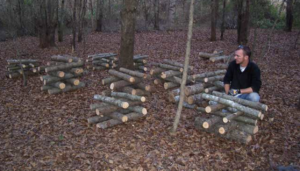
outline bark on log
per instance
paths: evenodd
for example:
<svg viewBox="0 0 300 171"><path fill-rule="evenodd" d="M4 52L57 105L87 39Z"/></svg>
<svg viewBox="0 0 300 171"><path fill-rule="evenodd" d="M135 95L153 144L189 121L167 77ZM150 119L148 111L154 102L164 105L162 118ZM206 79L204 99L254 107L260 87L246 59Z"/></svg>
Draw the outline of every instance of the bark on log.
<svg viewBox="0 0 300 171"><path fill-rule="evenodd" d="M215 50L214 49L213 54L222 55L223 55L224 51L223 53L223 50Z"/></svg>
<svg viewBox="0 0 300 171"><path fill-rule="evenodd" d="M184 91L186 96L188 96L199 93L203 92L204 88L204 84L200 83L196 84L190 86L186 86Z"/></svg>
<svg viewBox="0 0 300 171"><path fill-rule="evenodd" d="M95 66L91 68L94 70L97 70L100 71L108 69L105 67L99 66Z"/></svg>
<svg viewBox="0 0 300 171"><path fill-rule="evenodd" d="M210 93L216 90L218 90L222 89L222 88L215 86L207 88L204 89L205 94L206 93Z"/></svg>
<svg viewBox="0 0 300 171"><path fill-rule="evenodd" d="M222 60L224 61L229 60L227 59L231 57L232 56L228 56L224 55L225 56L218 56L209 58L210 61L214 62Z"/></svg>
<svg viewBox="0 0 300 171"><path fill-rule="evenodd" d="M57 83L53 83L52 86L57 88L61 89L61 90L66 88L66 84L62 82L55 82Z"/></svg>
<svg viewBox="0 0 300 171"><path fill-rule="evenodd" d="M232 122L233 123L225 124L221 124L217 126L218 130L219 133L223 135L226 134L231 131L237 128L238 125L236 123Z"/></svg>
<svg viewBox="0 0 300 171"><path fill-rule="evenodd" d="M85 64L82 62L75 62L77 63L71 62L73 63L68 63L55 66L52 66L45 68L45 72L49 73L48 72L63 70L69 69L77 67L81 67Z"/></svg>
<svg viewBox="0 0 300 171"><path fill-rule="evenodd" d="M134 95L136 95L136 90L134 88L130 87L123 87L122 90L122 92Z"/></svg>
<svg viewBox="0 0 300 171"><path fill-rule="evenodd" d="M239 111L237 112L236 112L227 116L223 118L223 122L226 123L230 122L234 119L242 115L244 113Z"/></svg>
<svg viewBox="0 0 300 171"><path fill-rule="evenodd" d="M224 88L224 83L221 81L216 81L212 83L213 85L220 88Z"/></svg>
<svg viewBox="0 0 300 171"><path fill-rule="evenodd" d="M228 68L228 64L222 64L218 63L217 65L216 63L216 67L219 69L227 69Z"/></svg>
<svg viewBox="0 0 300 171"><path fill-rule="evenodd" d="M63 77L65 76L65 72L61 71L55 71L53 72L49 72L48 74L54 77L64 78Z"/></svg>
<svg viewBox="0 0 300 171"><path fill-rule="evenodd" d="M98 59L99 58L107 58L112 57L117 55L113 53L100 53L102 54L88 55L88 58Z"/></svg>
<svg viewBox="0 0 300 171"><path fill-rule="evenodd" d="M198 102L202 101L202 97L201 96L203 95L199 94L193 94L195 95L188 96L187 99L188 104L196 104L194 103Z"/></svg>
<svg viewBox="0 0 300 171"><path fill-rule="evenodd" d="M129 107L129 103L125 101L119 100L114 98L98 95L94 95L94 99L103 101L103 102L118 106L124 109L128 108Z"/></svg>
<svg viewBox="0 0 300 171"><path fill-rule="evenodd" d="M90 107L91 110L96 110L98 108L102 108L110 105L106 103L102 103L98 104L100 103L94 103L96 104L91 104Z"/></svg>
<svg viewBox="0 0 300 171"><path fill-rule="evenodd" d="M173 88L178 87L181 85L176 83L170 82L165 82L164 85L164 89L167 89L165 90Z"/></svg>
<svg viewBox="0 0 300 171"><path fill-rule="evenodd" d="M139 84L134 84L134 86L138 88L149 92L150 90L151 92L151 86L149 85L147 85L143 83L137 83Z"/></svg>
<svg viewBox="0 0 300 171"><path fill-rule="evenodd" d="M108 72L110 72L108 73L114 76L122 79L131 83L134 83L136 81L134 77L130 75L122 73L123 72L119 72L115 70L110 69Z"/></svg>
<svg viewBox="0 0 300 171"><path fill-rule="evenodd" d="M19 63L23 64L34 63L38 63L39 61L38 60L28 59L23 59L17 60L11 59L13 60L7 60L7 63L10 64L21 64Z"/></svg>
<svg viewBox="0 0 300 171"><path fill-rule="evenodd" d="M123 80L119 80L121 81L114 82L110 84L110 89L112 90L116 90L133 84L135 83L131 83Z"/></svg>
<svg viewBox="0 0 300 171"><path fill-rule="evenodd" d="M110 83L115 82L121 80L121 79L117 77L111 76L112 77L105 78L101 80L102 85L112 84Z"/></svg>
<svg viewBox="0 0 300 171"><path fill-rule="evenodd" d="M45 85L41 87L42 92L43 91L47 91L47 90L55 88L55 87L47 85L48 86Z"/></svg>
<svg viewBox="0 0 300 171"><path fill-rule="evenodd" d="M205 99L221 103L222 104L235 108L243 112L250 117L255 118L253 119L260 118L261 118L262 114L260 111L244 106L234 102L235 101L232 101L215 96L203 93L202 96L203 99Z"/></svg>
<svg viewBox="0 0 300 171"><path fill-rule="evenodd" d="M175 97L180 95L180 88L172 90L168 93L170 95L168 97L170 98L168 98L170 102L175 103L176 102Z"/></svg>
<svg viewBox="0 0 300 171"><path fill-rule="evenodd" d="M154 63L152 63L152 65L162 68L169 70L171 70L183 72L183 68L170 65L166 64Z"/></svg>
<svg viewBox="0 0 300 171"><path fill-rule="evenodd" d="M215 53L210 54L212 53L199 52L199 56L203 58L208 58L208 59L212 57L219 56L219 54L213 54Z"/></svg>
<svg viewBox="0 0 300 171"><path fill-rule="evenodd" d="M79 89L85 87L85 83L81 82L80 81L79 85L75 86L67 86L62 90L57 88L51 89L48 90L48 94L52 95L53 94L57 94L63 92L67 92Z"/></svg>
<svg viewBox="0 0 300 171"><path fill-rule="evenodd" d="M58 55L54 55L56 56L52 56L51 59L52 61L63 62L70 63L74 61L72 60L74 59L70 58L64 56Z"/></svg>
<svg viewBox="0 0 300 171"><path fill-rule="evenodd" d="M256 109L266 111L268 110L268 106L264 104L258 102L254 102L238 98L238 97L231 96L224 93L222 93L214 91L212 94L218 97L230 100L240 104L243 105Z"/></svg>
<svg viewBox="0 0 300 171"><path fill-rule="evenodd" d="M144 66L139 66L136 68L142 71L147 72L148 70L148 68Z"/></svg>
<svg viewBox="0 0 300 171"><path fill-rule="evenodd" d="M147 62L147 60L145 59L138 59L133 61L136 61L134 62L146 64Z"/></svg>
<svg viewBox="0 0 300 171"><path fill-rule="evenodd" d="M87 121L89 125L94 124L96 124L100 122L106 121L112 118L109 117L107 116L102 117L98 116L94 116L89 118L88 117Z"/></svg>
<svg viewBox="0 0 300 171"><path fill-rule="evenodd" d="M184 65L181 63L167 59L164 59L163 62L167 64L182 68L184 68ZM192 66L188 66L189 71L190 70L193 70L193 67Z"/></svg>
<svg viewBox="0 0 300 171"><path fill-rule="evenodd" d="M80 74L84 72L83 68L72 68L70 71L70 73L76 74L76 75Z"/></svg>
<svg viewBox="0 0 300 171"><path fill-rule="evenodd" d="M44 84L44 85L48 85L55 82L62 81L64 80L73 78L78 77L84 75L82 74L78 75L74 75L69 73L65 73L65 76L62 78L50 76L48 75L40 77Z"/></svg>
<svg viewBox="0 0 300 171"><path fill-rule="evenodd" d="M73 78L65 80L66 82L72 84L70 85L75 85L76 86L80 84L80 80L75 78Z"/></svg>
<svg viewBox="0 0 300 171"><path fill-rule="evenodd" d="M141 106L132 106L128 108L128 110L139 113L145 115L147 114L147 109Z"/></svg>
<svg viewBox="0 0 300 171"><path fill-rule="evenodd" d="M143 96L138 96L125 93L117 92L111 92L111 96L113 97L117 97L124 98L135 101L137 100L138 101L145 102L146 100L147 99Z"/></svg>
<svg viewBox="0 0 300 171"><path fill-rule="evenodd" d="M146 79L148 77L147 74L142 73L135 71L130 70L125 68L120 68L119 70L122 72L130 75L133 76Z"/></svg>
<svg viewBox="0 0 300 171"><path fill-rule="evenodd" d="M182 72L171 70L167 70L169 71L165 71L161 73L161 78L165 79L170 77L175 76L182 75Z"/></svg>
<svg viewBox="0 0 300 171"><path fill-rule="evenodd" d="M164 80L159 78L155 79L153 80L155 81L153 81L155 85L162 84L164 83Z"/></svg>
<svg viewBox="0 0 300 171"><path fill-rule="evenodd" d="M150 75L155 75L160 74L165 71L167 70L163 68L154 68L150 70Z"/></svg>
<svg viewBox="0 0 300 171"><path fill-rule="evenodd" d="M206 113L212 113L223 109L227 107L226 105L221 104L217 104L215 105L211 105L206 107L205 110Z"/></svg>
<svg viewBox="0 0 300 171"><path fill-rule="evenodd" d="M192 76L193 80L195 81L199 79L205 78L206 77L210 77L222 74L225 74L226 72L226 70L218 70L216 71L203 73L201 74L196 74Z"/></svg>
<svg viewBox="0 0 300 171"><path fill-rule="evenodd" d="M134 55L133 60L137 60L144 59L148 58L148 55Z"/></svg>
<svg viewBox="0 0 300 171"><path fill-rule="evenodd" d="M216 76L204 78L204 80L202 81L207 82L211 82L223 80L224 76L225 75L218 75Z"/></svg>
<svg viewBox="0 0 300 171"><path fill-rule="evenodd" d="M175 82L179 84L181 84L183 80L181 80L183 79L176 76L173 76ZM187 84L188 84L192 83L191 79L190 81L189 78L187 78L186 83Z"/></svg>
<svg viewBox="0 0 300 171"><path fill-rule="evenodd" d="M128 117L127 116L122 114L123 113L116 112L114 112L110 114L109 117L112 117L110 118L115 119L122 122L127 122L128 121Z"/></svg>
<svg viewBox="0 0 300 171"><path fill-rule="evenodd" d="M214 116L208 119L204 122L203 121L202 127L203 125L203 128L207 129L211 127L217 123L221 122L222 118L217 116Z"/></svg>
<svg viewBox="0 0 300 171"><path fill-rule="evenodd" d="M116 125L123 123L123 122L113 119L110 119L110 120L99 123L96 125L98 129L99 128L104 129L115 126ZM132 112L134 113L130 113L126 115L128 117L128 121L136 120L143 117L143 115L136 113Z"/></svg>
<svg viewBox="0 0 300 171"><path fill-rule="evenodd" d="M257 120L250 118L242 116L238 116L240 117L234 118L235 121L241 122L247 124L253 125L257 125ZM233 113L214 112L210 114L215 115L222 117L225 117ZM197 107L197 110L203 113L204 111L205 113L205 109L201 107Z"/></svg>

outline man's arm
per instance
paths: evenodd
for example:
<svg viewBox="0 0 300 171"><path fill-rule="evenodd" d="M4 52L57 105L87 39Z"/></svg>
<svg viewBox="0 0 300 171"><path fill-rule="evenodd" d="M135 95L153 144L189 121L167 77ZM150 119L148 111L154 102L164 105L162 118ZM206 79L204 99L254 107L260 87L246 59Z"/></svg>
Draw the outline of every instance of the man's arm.
<svg viewBox="0 0 300 171"><path fill-rule="evenodd" d="M253 92L253 89L250 87L245 89L240 89L240 93L243 94L248 94Z"/></svg>
<svg viewBox="0 0 300 171"><path fill-rule="evenodd" d="M225 93L228 94L230 88L230 84L224 84Z"/></svg>

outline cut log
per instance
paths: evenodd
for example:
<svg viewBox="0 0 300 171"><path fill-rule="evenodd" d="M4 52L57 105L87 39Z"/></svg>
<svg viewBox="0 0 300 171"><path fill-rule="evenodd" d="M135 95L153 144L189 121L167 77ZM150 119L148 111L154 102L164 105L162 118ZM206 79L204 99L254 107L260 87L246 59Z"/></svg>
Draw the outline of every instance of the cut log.
<svg viewBox="0 0 300 171"><path fill-rule="evenodd" d="M223 53L223 50L215 50L214 49L213 54L223 55L224 51Z"/></svg>
<svg viewBox="0 0 300 171"><path fill-rule="evenodd" d="M257 125L253 126L255 125L250 125L238 122L236 122L238 126L238 129L251 135L255 134L257 133L259 129ZM234 120L233 122L235 122Z"/></svg>
<svg viewBox="0 0 300 171"><path fill-rule="evenodd" d="M203 121L202 127L203 125L203 128L207 129L211 127L216 124L216 123L221 122L222 118L217 116L214 116L208 119L204 122Z"/></svg>
<svg viewBox="0 0 300 171"><path fill-rule="evenodd" d="M136 68L145 72L149 71L148 70L148 68L144 66L139 66Z"/></svg>
<svg viewBox="0 0 300 171"><path fill-rule="evenodd" d="M152 65L162 68L169 70L171 70L183 72L183 68L170 65L166 64L154 63L152 63Z"/></svg>
<svg viewBox="0 0 300 171"><path fill-rule="evenodd" d="M203 92L204 88L204 84L200 83L199 84L195 84L190 86L186 86L184 90L186 96L191 96L189 95L197 94Z"/></svg>
<svg viewBox="0 0 300 171"><path fill-rule="evenodd" d="M227 133L237 128L238 125L236 123L232 122L233 123L225 124L221 124L217 126L218 130L219 133L222 134L222 135Z"/></svg>
<svg viewBox="0 0 300 171"><path fill-rule="evenodd" d="M160 68L154 68L150 70L150 75L155 75L160 74L165 71L166 71L166 69Z"/></svg>
<svg viewBox="0 0 300 171"><path fill-rule="evenodd" d="M149 91L147 92L151 91L151 86L149 85L147 85L143 83L137 83L139 84L135 84L134 86L142 90Z"/></svg>
<svg viewBox="0 0 300 171"><path fill-rule="evenodd" d="M243 105L256 109L266 111L268 110L268 106L264 104L258 102L254 102L238 98L238 97L231 96L224 93L222 93L214 91L212 94L218 97L230 100L240 104Z"/></svg>
<svg viewBox="0 0 300 171"><path fill-rule="evenodd" d="M128 117L127 116L122 114L123 113L116 112L114 112L110 114L109 117L112 117L110 118L115 119L122 122L127 122L128 121Z"/></svg>
<svg viewBox="0 0 300 171"><path fill-rule="evenodd" d="M69 63L73 62L73 59L63 56L59 55L54 55L56 56L52 56L51 59L52 61L63 62Z"/></svg>
<svg viewBox="0 0 300 171"><path fill-rule="evenodd" d="M126 74L125 74L121 72L119 72L115 70L110 69L108 72L110 72L108 73L114 76L122 79L131 83L134 83L135 82L135 78L133 76Z"/></svg>
<svg viewBox="0 0 300 171"><path fill-rule="evenodd" d="M182 75L182 72L171 70L167 70L169 71L165 71L161 73L161 78L165 79L173 76Z"/></svg>
<svg viewBox="0 0 300 171"><path fill-rule="evenodd" d="M99 66L95 66L91 68L94 70L97 70L100 71L108 69L105 67Z"/></svg>
<svg viewBox="0 0 300 171"><path fill-rule="evenodd" d="M67 92L79 89L85 87L85 83L81 82L80 81L79 85L75 86L68 86L70 85L66 86L63 90L57 88L51 89L48 90L48 94L53 95L51 94L56 94L64 92Z"/></svg>
<svg viewBox="0 0 300 171"><path fill-rule="evenodd" d="M110 83L115 82L121 80L121 79L117 77L111 76L112 77L105 78L101 80L102 85L112 84Z"/></svg>
<svg viewBox="0 0 300 171"><path fill-rule="evenodd" d="M213 54L215 53L210 54L212 53L199 52L199 56L203 58L208 58L208 59L212 57L219 56L219 54Z"/></svg>
<svg viewBox="0 0 300 171"><path fill-rule="evenodd" d="M138 59L133 61L136 61L134 62L146 64L147 62L147 60L145 59Z"/></svg>
<svg viewBox="0 0 300 171"><path fill-rule="evenodd" d="M128 74L132 76L136 76L137 77L146 79L147 78L147 74L142 73L135 71L130 70L125 68L120 68L119 70L124 73Z"/></svg>
<svg viewBox="0 0 300 171"><path fill-rule="evenodd" d="M45 85L41 87L42 92L43 91L47 91L47 90L55 88L55 87L47 85L48 86Z"/></svg>
<svg viewBox="0 0 300 171"><path fill-rule="evenodd" d="M90 107L91 110L94 110L98 108L102 108L105 107L110 106L110 105L106 103L102 103L98 104L100 103L94 103L96 104L91 104Z"/></svg>
<svg viewBox="0 0 300 171"><path fill-rule="evenodd" d="M76 67L81 67L85 64L82 62L71 62L73 63L68 63L55 66L52 66L45 68L45 72L49 73L48 72L63 70L68 69L70 69Z"/></svg>
<svg viewBox="0 0 300 171"><path fill-rule="evenodd" d="M221 56L211 57L209 60L213 62L214 62L222 60L224 61L229 60L227 59L232 57L230 56L223 55L225 56Z"/></svg>
<svg viewBox="0 0 300 171"><path fill-rule="evenodd" d="M217 87L222 88L224 88L224 83L221 81L214 81L212 84Z"/></svg>
<svg viewBox="0 0 300 171"><path fill-rule="evenodd" d="M133 60L137 60L144 59L148 58L148 55L134 55Z"/></svg>
<svg viewBox="0 0 300 171"><path fill-rule="evenodd" d="M87 121L89 125L92 124L96 124L100 122L106 121L112 118L106 116L102 117L98 116L94 116L89 118L88 117Z"/></svg>
<svg viewBox="0 0 300 171"><path fill-rule="evenodd" d="M74 85L79 85L80 81L81 80L74 78L69 79L65 80L66 82L71 84Z"/></svg>
<svg viewBox="0 0 300 171"><path fill-rule="evenodd" d="M7 63L10 64L25 64L34 63L38 63L39 61L38 60L28 59L21 59L17 60L11 59L12 60L7 60Z"/></svg>
<svg viewBox="0 0 300 171"><path fill-rule="evenodd" d="M164 84L164 88L167 89L176 88L174 87L178 87L181 85L176 83L170 82L165 82Z"/></svg>
<svg viewBox="0 0 300 171"><path fill-rule="evenodd" d="M105 90L100 93L102 96L111 96L111 92L113 92L109 89L107 90Z"/></svg>
<svg viewBox="0 0 300 171"><path fill-rule="evenodd" d="M102 54L88 55L88 58L98 59L99 58L107 58L112 57L117 55L113 53L100 53Z"/></svg>
<svg viewBox="0 0 300 171"><path fill-rule="evenodd" d="M223 88L222 86L222 88L215 86L207 88L204 89L205 94L206 93L210 93L216 90L224 89Z"/></svg>
<svg viewBox="0 0 300 171"><path fill-rule="evenodd" d="M234 101L229 100L225 99L215 96L203 93L202 96L203 99L205 99L217 102L231 107L235 108L240 111L244 112L245 114L246 115L255 119L257 118L261 118L262 114L260 111L244 106L234 102Z"/></svg>
<svg viewBox="0 0 300 171"><path fill-rule="evenodd" d="M135 100L143 102L147 101L146 100L146 98L142 96L138 96L125 93L117 92L111 92L111 96L113 97L117 97L124 98L135 101Z"/></svg>
<svg viewBox="0 0 300 171"><path fill-rule="evenodd" d="M203 74L198 74L192 75L193 80L196 81L199 79L202 79L206 77L210 77L218 75L225 74L226 72L226 70L217 70L217 71L202 73Z"/></svg>
<svg viewBox="0 0 300 171"><path fill-rule="evenodd" d="M195 104L198 100L199 102L202 101L201 95L202 96L201 94L193 94L195 95L188 96L187 99L188 104Z"/></svg>
<svg viewBox="0 0 300 171"><path fill-rule="evenodd" d="M215 105L211 105L206 107L205 110L206 113L212 113L226 108L228 106L221 104L217 104Z"/></svg>
<svg viewBox="0 0 300 171"><path fill-rule="evenodd" d="M131 106L133 107L129 107L128 110L139 113L145 115L147 114L147 109L143 107L139 106Z"/></svg>
<svg viewBox="0 0 300 171"><path fill-rule="evenodd" d="M257 120L242 116L238 116L240 117L234 118L235 121L241 122L247 124L253 125L257 125ZM222 117L225 117L233 113L214 112L210 114L215 115ZM203 112L201 113L205 112L205 109L201 107L197 107L196 109L201 112Z"/></svg>
<svg viewBox="0 0 300 171"><path fill-rule="evenodd" d="M123 87L122 90L122 92L134 95L136 95L136 90L134 88L130 87Z"/></svg>
<svg viewBox="0 0 300 171"><path fill-rule="evenodd" d="M61 90L66 88L66 84L62 82L57 82L52 84L54 88L55 87L61 89Z"/></svg>
<svg viewBox="0 0 300 171"><path fill-rule="evenodd" d="M239 112L241 111L234 113L229 115L225 117L223 117L223 122L226 123L230 122L234 119L242 115L243 113L244 112Z"/></svg>
<svg viewBox="0 0 300 171"><path fill-rule="evenodd" d="M96 125L98 129L99 128L104 129L115 126L116 125L123 123L124 122L119 121L115 119L112 119L99 123ZM144 116L138 113L132 112L134 113L130 113L126 115L128 117L128 121L136 120L143 117Z"/></svg>
<svg viewBox="0 0 300 171"><path fill-rule="evenodd" d="M43 81L44 85L48 85L52 83L64 80L69 79L80 76L83 74L78 75L74 75L69 73L65 73L65 76L63 78L55 77L47 75L46 76L42 76L41 79Z"/></svg>
<svg viewBox="0 0 300 171"><path fill-rule="evenodd" d="M52 72L49 72L48 74L55 77L63 78L65 76L65 72L61 71L56 71Z"/></svg>
<svg viewBox="0 0 300 171"><path fill-rule="evenodd" d="M153 80L155 81L153 81L155 85L162 84L164 83L164 80L159 78L155 79Z"/></svg>
<svg viewBox="0 0 300 171"><path fill-rule="evenodd" d="M218 76L208 77L204 78L204 82L211 82L223 80L224 76L225 75L216 75Z"/></svg>
<svg viewBox="0 0 300 171"><path fill-rule="evenodd" d="M70 71L70 73L76 74L76 75L80 74L84 72L83 68L72 68Z"/></svg>
<svg viewBox="0 0 300 171"><path fill-rule="evenodd" d="M119 80L121 81L114 82L110 84L110 89L112 90L116 90L127 86L130 85L134 84L135 83L131 83L123 80Z"/></svg>
<svg viewBox="0 0 300 171"><path fill-rule="evenodd" d="M176 77L178 76L173 76L175 82L179 84L183 83L182 82L182 78ZM186 84L189 84L193 82L190 80L189 81L189 77L186 81Z"/></svg>
<svg viewBox="0 0 300 171"><path fill-rule="evenodd" d="M172 90L167 94L169 94L169 98L168 98L170 102L176 103L174 102L176 102L175 97L180 95L180 88Z"/></svg>
<svg viewBox="0 0 300 171"><path fill-rule="evenodd" d="M182 68L184 68L184 65L181 63L167 59L164 59L163 62L167 64ZM189 71L190 70L193 70L193 67L192 66L188 66Z"/></svg>
<svg viewBox="0 0 300 171"><path fill-rule="evenodd" d="M106 103L107 103L118 106L124 109L125 109L129 107L129 103L125 101L119 100L114 98L98 95L94 95L94 99L96 100L100 100Z"/></svg>
<svg viewBox="0 0 300 171"><path fill-rule="evenodd" d="M228 64L222 64L218 63L217 65L216 63L216 67L219 69L227 69L228 68Z"/></svg>

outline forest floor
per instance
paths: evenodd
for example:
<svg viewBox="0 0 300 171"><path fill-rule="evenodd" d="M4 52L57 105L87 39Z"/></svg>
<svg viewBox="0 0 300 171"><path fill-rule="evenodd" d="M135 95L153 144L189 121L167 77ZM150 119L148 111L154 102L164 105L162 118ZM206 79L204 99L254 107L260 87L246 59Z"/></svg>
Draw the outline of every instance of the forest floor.
<svg viewBox="0 0 300 171"><path fill-rule="evenodd" d="M64 42L57 43L57 47L42 49L38 48L38 38L32 37L24 37L0 43L0 68L1 72L0 93L0 170L137 170L275 170L277 166L300 165L300 113L297 108L300 96L300 44L295 50L293 47L297 32L275 31L268 52L265 56L254 55L253 61L257 63L261 70L262 76L261 102L268 105L269 109L266 113L264 120L259 122L259 131L253 138L252 142L246 145L220 138L211 134L197 131L194 127L194 119L200 114L195 110L183 109L182 115L176 136L170 136L168 130L172 125L176 111L178 106L167 101L167 91L161 86L156 86L154 92L145 105L149 112L145 119L120 125L109 129L101 130L87 126L87 118L96 114L88 108L90 104L94 103L93 96L109 88L100 84L101 79L107 76L107 71L92 71L82 79L87 83L87 88L64 94L50 95L40 90L42 83L38 76L30 77L27 86L23 86L22 79L7 79L5 75L6 59L16 59L19 53L23 59L38 59L46 63L52 55L61 54L71 54L70 42L72 36L66 36ZM165 59L170 59L183 62L186 48L186 31L177 31L173 32L144 32L136 34L135 54L149 55L148 62L159 62ZM215 49L223 49L226 55L232 52L237 48L236 30L227 30L223 41L209 42L209 30L194 30L192 41L191 56L190 64L196 67L195 73L216 70L215 64L203 59L198 56L198 52L211 52ZM79 43L76 56L86 59L87 55L110 52L118 53L120 44L120 33L93 33L86 36L85 43ZM260 54L270 30L259 30L255 54ZM253 45L253 30L250 35L250 45Z"/></svg>

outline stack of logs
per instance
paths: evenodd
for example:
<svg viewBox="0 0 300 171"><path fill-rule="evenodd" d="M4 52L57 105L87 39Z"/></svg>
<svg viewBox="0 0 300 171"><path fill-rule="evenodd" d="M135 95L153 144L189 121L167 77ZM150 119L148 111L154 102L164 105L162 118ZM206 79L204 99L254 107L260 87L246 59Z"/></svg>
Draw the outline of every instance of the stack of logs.
<svg viewBox="0 0 300 171"><path fill-rule="evenodd" d="M213 62L219 61L223 61L225 62L229 60L231 60L229 59L233 56L231 55L223 55L223 51L215 51L212 53L199 52L199 56L203 58L208 59Z"/></svg>
<svg viewBox="0 0 300 171"><path fill-rule="evenodd" d="M78 89L85 87L85 83L81 82L78 78L82 76L84 74L83 65L84 67L84 62L79 59L75 57L67 56L63 56L57 55L59 56L52 56L51 59L52 61L47 65L51 65L46 67L45 68L45 72L49 75L41 76L41 81L43 82L43 86L41 88L42 91L48 91L49 94L56 94L64 92L66 92Z"/></svg>
<svg viewBox="0 0 300 171"><path fill-rule="evenodd" d="M13 60L7 60L8 65L7 68L7 74L6 74L8 78L17 78L26 75L34 75L39 73L37 67L38 69L39 63L39 61L38 60L28 59L21 59L17 60L11 59Z"/></svg>
<svg viewBox="0 0 300 171"><path fill-rule="evenodd" d="M92 68L94 70L103 70L112 69L118 67L118 60L116 56L116 54L110 53L100 53L102 54L89 55L87 61L86 59L87 67L88 69ZM134 63L134 68L137 70L143 71L143 72L147 71L147 68L144 66L147 62L146 58L149 56L143 55L136 55L133 57Z"/></svg>
<svg viewBox="0 0 300 171"><path fill-rule="evenodd" d="M96 112L97 116L94 116L87 119L89 125L94 124L96 124L96 127L99 128L103 129L115 126L124 123L128 121L132 121L143 117L147 114L147 109L141 106L141 104L145 102L146 98L143 96L132 95L127 93L119 92L111 92L110 94L106 93L106 96L102 95L94 95L94 99L97 100L102 101L102 103L98 103L92 104L90 106L91 110L96 110Z"/></svg>
<svg viewBox="0 0 300 171"><path fill-rule="evenodd" d="M203 101L201 97L201 93L210 93L216 90L220 90L223 89L224 85L222 81L221 80L223 79L224 75L226 72L226 70L218 70L216 71L208 72L200 74L195 74L188 77L187 82L191 85L187 85L184 90L184 99L186 103L190 105L194 104L199 106L203 106ZM174 103L179 102L180 94L180 87L169 92L169 101Z"/></svg>
<svg viewBox="0 0 300 171"><path fill-rule="evenodd" d="M197 107L197 109L202 113L206 113L211 116L207 118L202 115L195 119L195 127L199 130L209 132L225 138L237 141L245 144L249 143L252 139L252 135L258 133L258 128L257 124L258 120L262 120L264 118L264 114L261 112L265 112L269 109L267 106L258 102L254 102L242 99L222 93L215 91L211 93L213 95L203 93L199 95L203 99L210 100L210 105L205 108Z"/></svg>
<svg viewBox="0 0 300 171"><path fill-rule="evenodd" d="M102 85L107 85L109 84L110 89L105 92L115 91L127 93L132 95L136 95L140 96L144 95L148 95L151 90L151 86L144 83L142 82L147 79L150 76L145 73L144 73L137 71L131 70L124 68L120 68L119 71L111 69L108 71L111 76L102 80Z"/></svg>

